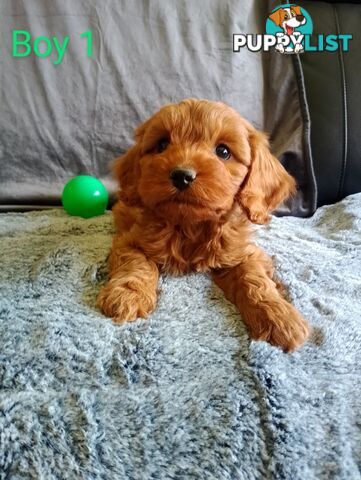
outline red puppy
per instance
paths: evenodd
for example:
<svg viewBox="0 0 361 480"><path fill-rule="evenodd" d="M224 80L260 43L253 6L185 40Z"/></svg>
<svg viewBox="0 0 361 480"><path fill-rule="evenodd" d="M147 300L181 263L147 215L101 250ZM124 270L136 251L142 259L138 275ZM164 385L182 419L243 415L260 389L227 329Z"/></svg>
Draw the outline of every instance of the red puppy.
<svg viewBox="0 0 361 480"><path fill-rule="evenodd" d="M181 274L189 272L211 272L216 283L237 306L252 338L265 340L289 352L301 345L309 335L309 327L298 311L283 298L273 278L273 266L269 257L252 242L250 223L266 223L270 212L296 189L294 180L270 152L266 136L255 129L234 110L221 103L202 100L188 99L177 104L167 105L136 130L134 146L115 162L114 172L120 183L119 201L113 208L117 230L109 258L110 280L99 294L98 302L103 312L117 322L132 321L139 317L146 317L156 306L159 272Z"/></svg>

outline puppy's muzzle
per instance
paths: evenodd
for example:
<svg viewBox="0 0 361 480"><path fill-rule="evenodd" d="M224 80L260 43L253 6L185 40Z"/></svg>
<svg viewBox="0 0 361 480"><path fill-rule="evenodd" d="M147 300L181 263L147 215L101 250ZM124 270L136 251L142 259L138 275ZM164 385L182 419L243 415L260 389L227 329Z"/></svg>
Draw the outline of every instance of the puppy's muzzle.
<svg viewBox="0 0 361 480"><path fill-rule="evenodd" d="M300 22L301 24L305 18L303 15L297 15L296 18L296 20Z"/></svg>
<svg viewBox="0 0 361 480"><path fill-rule="evenodd" d="M196 178L196 173L194 170L190 169L186 169L176 168L177 169L173 169L170 173L170 178L172 182L173 185L179 190L183 190L189 187Z"/></svg>

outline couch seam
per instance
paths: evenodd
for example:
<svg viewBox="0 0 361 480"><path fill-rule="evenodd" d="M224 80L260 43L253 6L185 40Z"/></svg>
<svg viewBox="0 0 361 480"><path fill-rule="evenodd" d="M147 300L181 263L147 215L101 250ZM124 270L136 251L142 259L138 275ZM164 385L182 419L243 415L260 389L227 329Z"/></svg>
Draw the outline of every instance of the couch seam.
<svg viewBox="0 0 361 480"><path fill-rule="evenodd" d="M292 56L297 88L298 92L301 114L303 122L303 143L307 172L310 183L310 187L308 192L310 204L310 206L308 214L311 215L317 210L317 203L318 191L316 179L313 166L313 159L311 141L311 118L307 100L307 96L302 64L301 65L300 55L297 54Z"/></svg>
<svg viewBox="0 0 361 480"><path fill-rule="evenodd" d="M337 201L340 201L343 197L342 193L344 188L345 174L347 165L348 147L348 119L347 96L347 87L346 76L343 53L341 47L338 50L338 56L341 73L342 91L343 120L343 149L341 167L339 178L339 183L337 195ZM340 33L340 26L337 5L333 5L333 9L337 35L341 34Z"/></svg>

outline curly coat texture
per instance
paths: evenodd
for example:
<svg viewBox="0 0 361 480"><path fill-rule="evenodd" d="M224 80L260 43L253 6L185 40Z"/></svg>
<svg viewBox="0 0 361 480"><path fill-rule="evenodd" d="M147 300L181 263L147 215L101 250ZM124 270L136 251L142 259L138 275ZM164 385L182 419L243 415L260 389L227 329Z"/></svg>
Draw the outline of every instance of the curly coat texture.
<svg viewBox="0 0 361 480"><path fill-rule="evenodd" d="M270 152L266 135L256 130L234 110L222 103L203 100L188 99L176 104L167 105L135 131L135 145L114 163L114 172L120 184L119 200L113 210L117 230L109 257L110 280L99 294L98 303L104 313L118 322L134 320L138 317L146 317L156 306L159 271L178 275L190 272L211 272L215 282L238 308L252 338L268 341L290 352L304 343L309 333L309 326L297 310L284 299L273 277L274 271L271 259L252 241L251 223L266 223L272 210L295 191L295 181ZM176 169L191 169L196 179L185 189L176 189L169 175ZM229 158L223 159L216 155L216 145L226 146L230 153Z"/></svg>

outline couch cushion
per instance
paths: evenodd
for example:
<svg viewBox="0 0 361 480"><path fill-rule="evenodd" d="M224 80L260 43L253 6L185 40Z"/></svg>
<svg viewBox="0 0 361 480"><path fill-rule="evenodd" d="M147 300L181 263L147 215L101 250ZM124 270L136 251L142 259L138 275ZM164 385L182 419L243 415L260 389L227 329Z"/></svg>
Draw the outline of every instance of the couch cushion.
<svg viewBox="0 0 361 480"><path fill-rule="evenodd" d="M361 61L361 38L360 34L361 14L361 5L304 1L302 4L311 15L314 27L313 44L317 35L334 33L353 34L349 52L328 52L306 53L301 56L308 105L311 121L311 140L313 164L318 190L318 205L330 204L338 201L348 195L361 191L361 137L360 133L361 117L361 98L360 83Z"/></svg>

